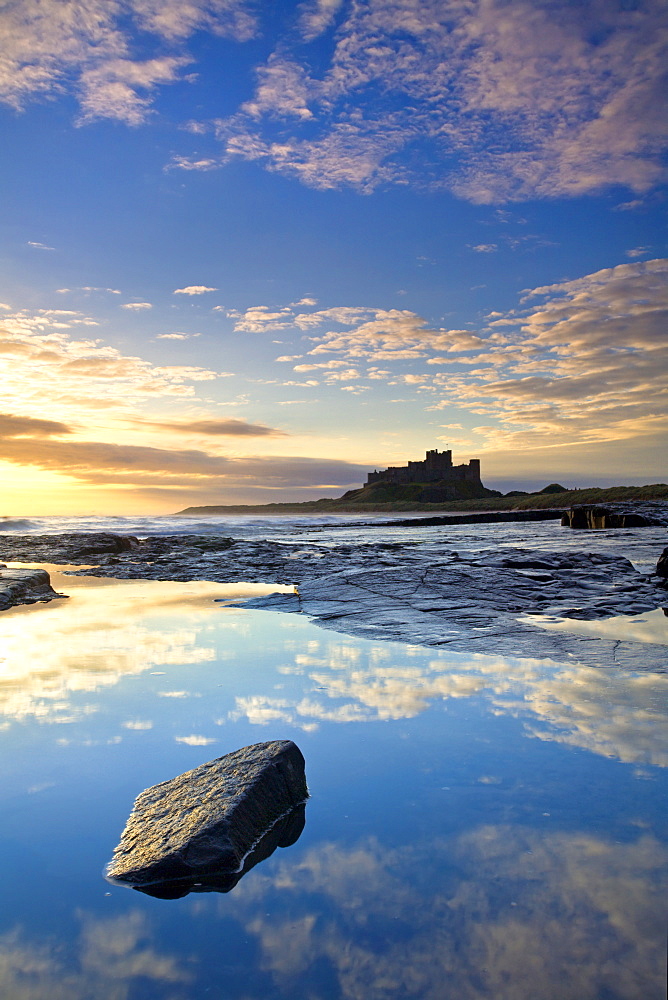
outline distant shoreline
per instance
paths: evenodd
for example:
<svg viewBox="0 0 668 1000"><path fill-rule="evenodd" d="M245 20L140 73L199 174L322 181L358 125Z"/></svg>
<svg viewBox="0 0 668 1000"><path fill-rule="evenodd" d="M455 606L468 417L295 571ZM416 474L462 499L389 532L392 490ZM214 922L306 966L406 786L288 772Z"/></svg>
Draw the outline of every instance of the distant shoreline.
<svg viewBox="0 0 668 1000"><path fill-rule="evenodd" d="M396 512L484 512L541 509L566 509L575 504L584 504L614 502L649 502L659 500L668 500L668 483L639 486L621 486L606 488L590 488L543 493L428 503L400 500L383 503L351 503L341 499L329 498L312 501L276 503L249 505L218 505L192 506L176 512L173 516L190 516L194 517L237 514L296 515L349 513L361 515L366 514Z"/></svg>

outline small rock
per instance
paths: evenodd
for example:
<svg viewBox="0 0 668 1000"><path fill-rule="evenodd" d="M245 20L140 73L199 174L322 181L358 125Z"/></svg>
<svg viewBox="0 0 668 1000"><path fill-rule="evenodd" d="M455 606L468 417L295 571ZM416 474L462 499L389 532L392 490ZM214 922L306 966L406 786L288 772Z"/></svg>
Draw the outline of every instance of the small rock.
<svg viewBox="0 0 668 1000"><path fill-rule="evenodd" d="M658 560L655 572L658 577L668 585L668 546L663 551Z"/></svg>
<svg viewBox="0 0 668 1000"><path fill-rule="evenodd" d="M291 740L255 744L209 762L170 780L146 789L138 797L107 871L108 878L137 887L183 879L197 882L211 874L226 875L242 873L246 859L271 829L308 798L302 753Z"/></svg>
<svg viewBox="0 0 668 1000"><path fill-rule="evenodd" d="M44 570L33 568L8 568L5 564L0 564L0 610L5 610L18 605L48 601L65 596L55 592L51 587L49 574Z"/></svg>

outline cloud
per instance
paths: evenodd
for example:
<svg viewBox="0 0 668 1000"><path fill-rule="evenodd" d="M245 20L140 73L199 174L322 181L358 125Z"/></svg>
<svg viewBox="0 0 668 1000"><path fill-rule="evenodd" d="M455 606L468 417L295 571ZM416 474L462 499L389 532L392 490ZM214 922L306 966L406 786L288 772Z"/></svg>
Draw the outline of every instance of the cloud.
<svg viewBox="0 0 668 1000"><path fill-rule="evenodd" d="M214 648L198 637L192 623L203 621L209 613L204 606L188 608L188 618L181 614L188 600L210 600L221 595L221 586L203 582L186 584L133 581L126 581L117 597L125 627L108 634L108 607L100 599L100 590L80 578L68 577L54 585L76 595L77 614L74 618L67 601L50 603L43 616L35 616L28 631L20 616L2 618L3 672L0 678L0 718L21 722L31 719L44 723L63 723L75 717L85 717L98 712L97 706L81 703L82 692L90 694L115 686L127 678L171 664L194 664L212 661L216 654ZM149 728L147 721L131 720L122 724L128 729ZM151 624L145 617L151 610L156 616Z"/></svg>
<svg viewBox="0 0 668 1000"><path fill-rule="evenodd" d="M26 245L37 249L46 250L55 250L55 248L44 244L40 242L32 241L28 241Z"/></svg>
<svg viewBox="0 0 668 1000"><path fill-rule="evenodd" d="M217 436L240 436L261 437L266 436L279 437L286 436L286 432L263 424L254 424L238 419L227 419L223 420L209 419L202 419L178 422L153 422L152 426L158 427L183 433Z"/></svg>
<svg viewBox="0 0 668 1000"><path fill-rule="evenodd" d="M665 393L668 359L665 331L668 315L668 259L629 262L577 278L523 291L514 310L492 310L481 330L439 328L410 310L342 306L304 312L289 308L254 307L236 319L236 328L264 333L278 326L306 331L311 346L305 355L283 355L279 361L297 361L296 372L315 371L328 382L359 376L362 381L377 378L414 385L436 397L429 409L455 408L489 418L476 428L480 451L505 451L560 447L656 436L666 430ZM388 364L423 358L426 366L423 372L388 369Z"/></svg>
<svg viewBox="0 0 668 1000"><path fill-rule="evenodd" d="M173 294L183 294L191 296L196 295L200 295L205 293L217 291L217 288L200 285L188 286L174 290Z"/></svg>
<svg viewBox="0 0 668 1000"><path fill-rule="evenodd" d="M193 976L186 963L180 964L168 954L158 952L152 944L153 928L145 915L138 910L126 910L118 915L107 918L94 917L82 912L77 913L80 930L72 942L71 960L64 967L62 941L41 938L31 939L18 927L11 929L0 938L0 991L4 996L32 1000L53 1000L67 996L68 1000L82 1000L94 996L100 1000L119 1000L150 982L174 995L174 986L192 984Z"/></svg>
<svg viewBox="0 0 668 1000"><path fill-rule="evenodd" d="M18 400L22 410L45 412L45 399L59 414L98 411L100 406L125 410L142 399L194 395L191 383L215 379L216 372L191 366L156 366L138 357L128 356L98 340L80 339L76 335L82 328L87 331L97 322L85 314L71 310L40 310L36 313L23 310L3 316L0 326L0 359L6 361L3 374L3 388L6 398Z"/></svg>
<svg viewBox="0 0 668 1000"><path fill-rule="evenodd" d="M110 59L102 63L83 70L80 76L80 98L81 112L78 119L79 125L103 118L121 120L130 126L138 126L145 122L151 110L152 92L158 84L172 83L180 78L180 70L191 61L185 57L162 57L141 62L125 59Z"/></svg>
<svg viewBox="0 0 668 1000"><path fill-rule="evenodd" d="M310 42L330 28L342 6L343 0L311 0L303 6L299 27L304 41Z"/></svg>
<svg viewBox="0 0 668 1000"><path fill-rule="evenodd" d="M120 290L111 288L95 286L82 286L73 289L67 288L62 288L56 289L56 294L63 294L70 293L74 291L80 291L85 293L98 292L113 294L117 295L122 294Z"/></svg>
<svg viewBox="0 0 668 1000"><path fill-rule="evenodd" d="M304 679L299 697L260 695L237 696L230 719L246 718L254 725L279 720L299 728L308 728L324 720L335 722L411 719L442 701L484 696L489 711L522 719L527 737L562 743L629 763L668 767L668 739L661 725L661 695L668 690L668 679L662 675L647 678L631 671L620 670L612 681L597 668L515 657L510 671L508 658L451 652L436 657L430 649L415 647L401 655L377 643L364 650L337 639L324 638L304 648L296 647L292 663L283 663L280 672L302 674Z"/></svg>
<svg viewBox="0 0 668 1000"><path fill-rule="evenodd" d="M150 309L152 308L152 304L148 302L133 302L120 305L124 309L140 311Z"/></svg>
<svg viewBox="0 0 668 1000"><path fill-rule="evenodd" d="M335 0L315 0L302 7L299 44L284 34L257 73L256 93L231 116L213 122L223 147L220 163L235 159L254 161L318 189L352 187L363 193L388 182L447 188L460 197L478 203L575 196L620 184L641 195L666 176L662 160L668 129L662 93L668 31L662 0L646 0L641 4L579 4L565 18L558 0L505 2L494 0L444 3L440 0L396 0L343 6ZM325 65L303 46L330 27L336 18L337 27Z"/></svg>
<svg viewBox="0 0 668 1000"><path fill-rule="evenodd" d="M175 736L174 738L176 742L185 744L191 746L204 746L218 742L215 738L209 738L199 735L194 734L187 736Z"/></svg>
<svg viewBox="0 0 668 1000"><path fill-rule="evenodd" d="M269 487L324 487L357 485L365 473L365 467L343 461L290 456L230 458L196 449L181 450L95 441L64 441L34 437L0 438L0 460L22 466L33 466L67 475L84 482L103 484L174 485L192 489L251 485L260 482Z"/></svg>
<svg viewBox="0 0 668 1000"><path fill-rule="evenodd" d="M66 425L60 422L31 417L0 413L0 438L35 438L49 437L55 435L64 435L72 433L72 429Z"/></svg>
<svg viewBox="0 0 668 1000"><path fill-rule="evenodd" d="M81 106L80 123L102 118L123 121L130 125L139 125L149 116L155 88L182 80L182 70L192 59L182 48L186 39L202 30L244 41L255 33L255 22L242 0L106 0L62 0L58 3L23 0L19 3L5 4L0 12L0 34L3 39L3 61L0 70L0 100L20 111L31 100L72 92L78 97ZM148 33L159 46L171 47L177 51L144 61L132 57L137 32Z"/></svg>
<svg viewBox="0 0 668 1000"><path fill-rule="evenodd" d="M173 332L175 333L161 334L157 335L155 339L172 340L186 340L199 337L200 333L195 333Z"/></svg>

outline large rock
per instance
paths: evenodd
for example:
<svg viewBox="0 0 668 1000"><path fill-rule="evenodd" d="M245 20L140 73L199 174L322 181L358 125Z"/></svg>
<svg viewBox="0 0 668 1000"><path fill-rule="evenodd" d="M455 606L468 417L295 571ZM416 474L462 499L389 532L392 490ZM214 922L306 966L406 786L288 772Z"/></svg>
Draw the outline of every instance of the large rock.
<svg viewBox="0 0 668 1000"><path fill-rule="evenodd" d="M262 743L246 747L200 766L175 778L146 789L138 797L107 871L108 878L137 887L179 880L199 881L207 876L242 873L245 861L264 836L308 797L302 753L291 740Z"/></svg>
<svg viewBox="0 0 668 1000"><path fill-rule="evenodd" d="M234 872L227 872L218 870L202 872L196 878L168 880L144 885L134 885L133 888L143 893L157 898L168 899L182 898L190 893L220 892L225 893L230 892L252 868L269 857L278 847L287 848L298 840L305 826L305 803L302 803L282 818L262 837L245 858L241 870Z"/></svg>
<svg viewBox="0 0 668 1000"><path fill-rule="evenodd" d="M576 529L592 529L596 530L616 528L653 527L668 525L668 505L664 502L646 503L609 505L575 505L564 512L561 524Z"/></svg>

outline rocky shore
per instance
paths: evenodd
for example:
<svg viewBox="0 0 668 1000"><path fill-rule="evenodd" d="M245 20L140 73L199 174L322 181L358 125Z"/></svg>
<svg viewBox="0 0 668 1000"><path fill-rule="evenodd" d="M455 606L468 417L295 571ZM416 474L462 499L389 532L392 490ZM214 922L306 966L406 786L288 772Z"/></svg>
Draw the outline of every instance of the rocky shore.
<svg viewBox="0 0 668 1000"><path fill-rule="evenodd" d="M15 606L48 601L65 596L55 592L51 586L49 575L45 570L25 568L8 568L5 564L0 564L0 612Z"/></svg>
<svg viewBox="0 0 668 1000"><path fill-rule="evenodd" d="M342 545L239 539L210 534L156 535L144 539L107 533L64 535L0 535L0 558L6 561L63 564L83 567L65 572L113 578L176 581L204 580L224 583L244 581L295 585L295 594L277 594L247 602L244 606L310 614L321 626L370 638L403 641L476 652L539 657L570 658L600 666L618 665L664 671L668 668L668 646L576 634L552 628L555 619L569 619L576 630L578 622L642 614L668 604L665 575L641 575L625 557L594 553L506 548L467 552L446 551L440 542L390 542ZM34 582L23 591L26 600L47 600L58 596L50 589L46 572L34 570L4 570L8 573L30 573ZM12 578L0 586L9 606L22 600ZM659 561L659 574L663 573L665 554Z"/></svg>

